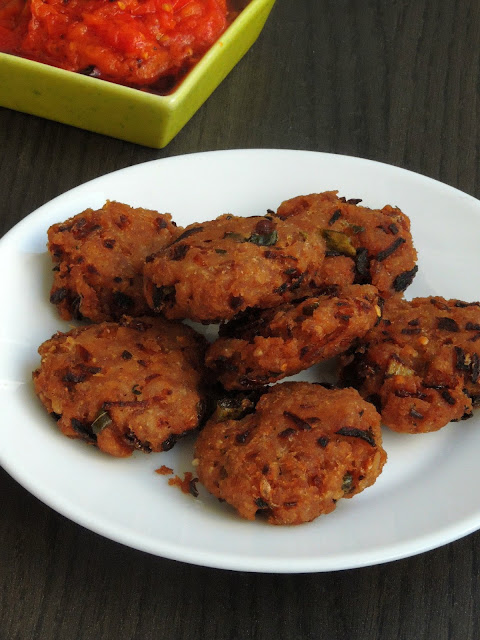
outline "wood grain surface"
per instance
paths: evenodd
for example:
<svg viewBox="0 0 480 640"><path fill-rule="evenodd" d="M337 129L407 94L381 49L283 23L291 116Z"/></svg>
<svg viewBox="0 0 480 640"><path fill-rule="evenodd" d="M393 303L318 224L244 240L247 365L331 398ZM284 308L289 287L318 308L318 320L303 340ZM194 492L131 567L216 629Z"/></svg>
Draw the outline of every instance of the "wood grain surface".
<svg viewBox="0 0 480 640"><path fill-rule="evenodd" d="M360 156L397 165L436 178L478 197L480 193L479 157L480 139L480 6L477 0L278 0L261 38L166 150L153 150L0 108L0 235L46 201L81 183L117 169L156 158L212 149L268 147L306 149ZM478 640L480 636L480 532L420 556L384 565L341 572L299 575L265 575L207 569L162 559L121 546L80 527L46 507L0 469L0 640L195 640L261 640L281 638L287 640ZM15 304L15 300L2 300L0 305Z"/></svg>

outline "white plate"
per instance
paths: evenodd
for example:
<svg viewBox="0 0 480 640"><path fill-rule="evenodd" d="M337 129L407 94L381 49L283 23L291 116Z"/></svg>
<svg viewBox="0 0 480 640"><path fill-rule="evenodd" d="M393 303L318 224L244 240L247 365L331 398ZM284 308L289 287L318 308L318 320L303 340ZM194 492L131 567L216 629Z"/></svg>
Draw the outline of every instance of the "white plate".
<svg viewBox="0 0 480 640"><path fill-rule="evenodd" d="M100 207L107 198L171 213L180 225L210 219L226 211L242 215L261 214L291 196L336 188L345 197L362 197L366 206L398 205L411 219L415 243L419 252L419 272L407 295L440 295L468 300L478 300L480 202L443 184L405 170L357 158L300 151L276 150L240 150L189 155L150 162L112 173L70 191L36 210L0 240L0 299L3 303L0 318L0 460L5 469L33 494L65 516L109 538L156 555L207 566L259 572L305 572L337 570L375 564L413 555L454 540L480 528L480 498L478 492L479 418L452 424L437 433L416 436L395 434L385 429L384 444L390 458L376 484L352 500L342 500L334 513L298 527L274 527L261 522L243 521L227 506L208 496L203 490L197 499L167 485L167 478L153 472L164 463L180 475L191 469L192 441L181 442L169 453L145 455L138 453L125 460L112 459L81 442L63 438L34 395L30 373L38 364L37 346L56 331L68 329L48 301L52 266L45 251L47 227L89 207Z"/></svg>

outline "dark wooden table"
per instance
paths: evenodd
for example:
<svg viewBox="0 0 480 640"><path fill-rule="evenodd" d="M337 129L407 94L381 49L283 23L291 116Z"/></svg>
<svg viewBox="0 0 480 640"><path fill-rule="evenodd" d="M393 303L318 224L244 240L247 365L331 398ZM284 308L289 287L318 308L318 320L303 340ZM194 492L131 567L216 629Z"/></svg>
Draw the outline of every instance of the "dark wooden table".
<svg viewBox="0 0 480 640"><path fill-rule="evenodd" d="M251 147L294 148L349 154L398 165L443 181L478 197L480 193L480 96L480 7L477 0L279 0L258 42L192 120L164 151L152 150L0 108L0 233L4 232L37 207L74 186L111 171L148 160L203 150ZM0 469L0 640L85 640L250 639L403 640L478 640L480 636L480 533L419 556L380 566L327 574L269 575L231 572L186 565L129 549L75 525L38 501Z"/></svg>

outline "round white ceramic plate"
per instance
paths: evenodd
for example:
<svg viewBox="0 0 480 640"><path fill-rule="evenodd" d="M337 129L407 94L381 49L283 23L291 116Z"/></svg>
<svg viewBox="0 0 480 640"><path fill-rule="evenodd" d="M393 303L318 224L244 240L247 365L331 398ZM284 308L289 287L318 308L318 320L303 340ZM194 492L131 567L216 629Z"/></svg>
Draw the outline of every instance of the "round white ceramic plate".
<svg viewBox="0 0 480 640"><path fill-rule="evenodd" d="M435 548L480 528L480 498L478 492L478 459L480 452L480 418L448 425L439 432L425 435L403 435L384 430L384 443L389 459L376 484L352 500L340 500L336 511L309 524L293 527L273 527L262 521L247 522L201 489L198 499L168 485L168 479L153 472L164 463L180 475L191 469L193 441L184 440L168 453L146 455L137 453L128 459L113 459L82 443L62 436L33 393L30 373L38 364L37 346L58 330L67 330L69 325L60 320L48 299L52 268L45 250L47 227L89 207L101 207L107 198L171 213L180 225L213 218L226 211L241 215L261 214L296 195L335 189L347 197L361 197L367 206L397 205L411 217L414 240L419 253L419 272L407 296L439 295L472 301L479 298L480 247L480 202L443 184L405 170L357 158L290 150L232 150L175 157L134 166L105 176L74 189L36 210L0 240L0 301L0 463L18 482L47 504L74 521L113 540L164 557L219 568L264 572L312 572L352 568L394 560ZM322 374L318 367L300 378L311 379Z"/></svg>

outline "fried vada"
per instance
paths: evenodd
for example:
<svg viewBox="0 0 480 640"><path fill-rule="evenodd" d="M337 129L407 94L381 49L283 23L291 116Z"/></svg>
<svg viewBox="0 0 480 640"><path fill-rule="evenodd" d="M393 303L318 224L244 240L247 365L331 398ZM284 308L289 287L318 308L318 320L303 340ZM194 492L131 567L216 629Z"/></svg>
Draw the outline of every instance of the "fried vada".
<svg viewBox="0 0 480 640"><path fill-rule="evenodd" d="M188 319L205 323L216 323L228 320L249 307L268 308L309 294L318 281L317 277L325 254L325 240L312 228L310 233L298 228L295 221L285 221L269 216L256 216L245 218L226 214L214 220L190 225L166 248L147 258L144 270L146 300L153 309L171 319Z"/></svg>
<svg viewBox="0 0 480 640"><path fill-rule="evenodd" d="M143 294L143 266L146 256L170 243L181 230L176 227L169 214L160 214L155 211L131 207L121 203L108 201L100 210L89 209L61 223L52 225L48 231L48 248L54 263L54 280L50 295L50 302L56 306L62 319L88 320L92 322L117 321L122 315L137 316L152 314Z"/></svg>
<svg viewBox="0 0 480 640"><path fill-rule="evenodd" d="M418 270L416 263L417 257L410 229L410 220L400 209L387 205L379 210L371 209L360 205L361 199L347 199L338 196L336 190L322 193L295 197L282 203L275 214L279 219L295 222L301 229L305 224L310 227L314 222L326 241L326 252L321 275L324 284L372 284L378 289L382 297L386 298L403 293L413 280Z"/></svg>
<svg viewBox="0 0 480 640"><path fill-rule="evenodd" d="M343 384L357 388L363 397L375 404L381 413L383 423L395 431L410 433L420 433L438 430L453 420L468 419L472 414L473 408L480 405L480 303L435 297L416 298L411 301L391 299L385 303L381 322L366 335L364 339L342 358L341 380Z"/></svg>
<svg viewBox="0 0 480 640"><path fill-rule="evenodd" d="M233 506L244 519L253 520L257 513L262 513L271 524L284 525L308 522L323 514L332 512L341 498L351 498L373 484L382 470L387 457L382 445L380 417L372 405L364 401L354 389L327 389L320 385L303 382L286 382L272 387L261 395L254 410L248 405L248 413L231 418L229 412L217 411L200 434L195 449L197 475L209 492Z"/></svg>
<svg viewBox="0 0 480 640"><path fill-rule="evenodd" d="M81 439L114 456L125 457L137 449L145 452L169 450L179 438L200 426L205 410L205 386L208 380L203 364L206 341L190 327L162 319L145 317L138 319L125 318L119 323L103 323L74 329L66 333L58 333L40 346L41 364L33 374L34 387L39 398L62 432L68 437Z"/></svg>
<svg viewBox="0 0 480 640"><path fill-rule="evenodd" d="M381 314L377 291L372 285L351 285L341 289L333 287L323 296L309 298L300 302L288 303L272 309L247 311L220 327L220 336L207 350L206 363L226 389L247 389L268 384L297 373L321 361L326 360L347 350L357 338L363 337L378 321Z"/></svg>

